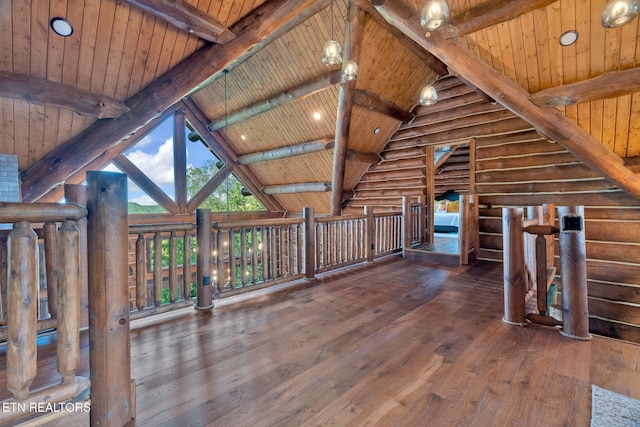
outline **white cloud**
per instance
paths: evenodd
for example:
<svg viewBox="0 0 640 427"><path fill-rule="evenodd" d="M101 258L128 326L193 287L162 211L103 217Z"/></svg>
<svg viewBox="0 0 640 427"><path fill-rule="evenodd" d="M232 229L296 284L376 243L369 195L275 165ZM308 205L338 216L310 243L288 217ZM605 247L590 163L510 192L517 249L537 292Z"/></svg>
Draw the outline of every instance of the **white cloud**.
<svg viewBox="0 0 640 427"><path fill-rule="evenodd" d="M142 147L150 145L153 141L153 140L150 134L146 134L139 142L137 142L135 146L139 148Z"/></svg>
<svg viewBox="0 0 640 427"><path fill-rule="evenodd" d="M158 153L146 153L140 150L133 151L126 156L133 163L153 181L156 185L161 186L172 185L174 181L173 156L173 138L168 138L159 148Z"/></svg>

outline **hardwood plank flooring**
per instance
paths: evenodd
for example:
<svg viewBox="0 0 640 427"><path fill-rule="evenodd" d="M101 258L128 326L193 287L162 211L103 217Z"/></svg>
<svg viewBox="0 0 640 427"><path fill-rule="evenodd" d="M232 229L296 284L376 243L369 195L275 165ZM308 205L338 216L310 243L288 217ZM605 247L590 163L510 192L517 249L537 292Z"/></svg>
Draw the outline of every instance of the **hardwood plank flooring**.
<svg viewBox="0 0 640 427"><path fill-rule="evenodd" d="M323 276L316 281L265 290L220 301L209 316L189 308L132 322L132 374L137 386L137 421L138 426L365 426L588 426L591 415L591 383L640 400L640 346L595 336L590 342L573 341L561 336L556 329L533 325L523 328L502 324L502 266L498 263L482 262L462 267L447 267L411 262L396 256ZM56 375L50 347L56 338L51 336L39 349L43 369L34 385L44 377ZM6 390L6 372L0 371L0 390ZM0 366L4 366L4 354L0 353Z"/></svg>

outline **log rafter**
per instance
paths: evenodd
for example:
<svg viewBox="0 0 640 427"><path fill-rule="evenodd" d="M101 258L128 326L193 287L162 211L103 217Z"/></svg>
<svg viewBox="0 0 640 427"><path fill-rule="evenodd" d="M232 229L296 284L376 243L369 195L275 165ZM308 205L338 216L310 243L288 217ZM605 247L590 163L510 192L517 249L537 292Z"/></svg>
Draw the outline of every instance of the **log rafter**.
<svg viewBox="0 0 640 427"><path fill-rule="evenodd" d="M238 36L225 45L208 44L151 83L125 103L132 109L115 120L99 121L48 154L22 173L23 201L35 201L52 188L59 185L68 177L105 151L114 146L151 120L168 107L222 75L223 71L233 69L280 36L328 6L329 0L275 0L264 3L232 26L230 30Z"/></svg>
<svg viewBox="0 0 640 427"><path fill-rule="evenodd" d="M215 17L206 13L195 6L183 0L124 0L128 3L164 20L174 26L196 36L213 43L224 44L234 39L237 36Z"/></svg>
<svg viewBox="0 0 640 427"><path fill-rule="evenodd" d="M0 72L0 97L4 97L22 100L31 103L57 107L71 110L81 115L91 116L99 118L117 118L128 112L129 108L125 103L113 98L42 78L21 74L16 74L5 72Z"/></svg>
<svg viewBox="0 0 640 427"><path fill-rule="evenodd" d="M581 161L635 197L640 198L640 177L624 166L623 160L558 111L539 107L531 101L528 93L512 81L471 54L457 42L443 38L437 31L430 33L430 37L425 37L424 32L419 24L419 13L409 5L398 0L387 0L376 8L386 20L440 59L475 86L536 128L541 133L563 146Z"/></svg>
<svg viewBox="0 0 640 427"><path fill-rule="evenodd" d="M591 79L560 86L550 88L537 92L531 96L532 101L537 105L543 107L567 106L590 101L617 97L635 92L640 91L640 67L626 70L607 72Z"/></svg>

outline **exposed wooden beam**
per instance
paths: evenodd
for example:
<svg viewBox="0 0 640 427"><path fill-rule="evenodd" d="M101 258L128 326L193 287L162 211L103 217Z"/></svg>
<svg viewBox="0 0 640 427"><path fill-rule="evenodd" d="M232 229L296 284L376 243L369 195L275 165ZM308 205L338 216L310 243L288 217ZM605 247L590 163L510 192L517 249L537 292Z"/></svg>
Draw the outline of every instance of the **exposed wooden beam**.
<svg viewBox="0 0 640 427"><path fill-rule="evenodd" d="M264 194L261 190L264 185L248 166L238 165L236 163L238 155L233 148L227 142L221 134L217 132L212 133L206 128L207 117L195 102L190 98L184 98L181 103L185 106L187 115L194 129L201 135L206 145L221 155L228 155L229 160L228 164L231 170L244 185L247 186L254 196L270 211L284 212L285 210L281 203L273 196Z"/></svg>
<svg viewBox="0 0 640 427"><path fill-rule="evenodd" d="M134 164L123 154L119 153L112 159L112 163L119 168L122 172L126 173L131 180L156 202L171 213L175 214L179 213L178 205L161 189L152 181Z"/></svg>
<svg viewBox="0 0 640 427"><path fill-rule="evenodd" d="M428 39L419 24L419 12L400 0L386 0L384 4L375 7L388 21L455 70L474 85L508 109L532 125L541 133L564 147L585 164L629 193L640 199L640 177L624 166L622 159L558 111L539 107L531 101L527 92L505 76L492 68L470 53L456 41L444 39L433 31Z"/></svg>
<svg viewBox="0 0 640 427"><path fill-rule="evenodd" d="M454 26L457 30L458 35L468 34L513 19L526 13L550 5L558 0L489 0L478 5L460 14L453 17L450 21L450 25Z"/></svg>
<svg viewBox="0 0 640 427"><path fill-rule="evenodd" d="M215 17L199 9L195 6L183 0L124 0L128 3L164 20L173 26L211 42L221 44L225 44L237 36Z"/></svg>
<svg viewBox="0 0 640 427"><path fill-rule="evenodd" d="M386 21L375 10L372 4L371 4L366 0L358 0L358 6L366 11L373 20L384 29L391 34L411 52L417 56L422 62L439 76L444 76L448 74L447 66L444 63L427 51L423 49L416 43Z"/></svg>
<svg viewBox="0 0 640 427"><path fill-rule="evenodd" d="M640 173L640 156L636 157L632 157L623 159L625 166L631 170L635 173Z"/></svg>
<svg viewBox="0 0 640 427"><path fill-rule="evenodd" d="M376 164L381 163L382 159L377 153L369 152L365 152L349 149L348 148L346 159L350 161L355 161L359 162L372 164Z"/></svg>
<svg viewBox="0 0 640 427"><path fill-rule="evenodd" d="M132 109L118 118L106 121L99 121L48 154L23 172L22 177L23 201L35 201L52 187L61 184L64 179L78 170L105 151L127 137L150 120L185 96L197 90L222 74L225 69L230 70L246 60L265 46L324 8L328 5L329 0L272 0L264 3L230 28L238 36L225 45L211 44L205 46L171 69L128 100L127 105Z"/></svg>
<svg viewBox="0 0 640 427"><path fill-rule="evenodd" d="M334 143L333 139L324 138L319 140L306 142L294 145L267 151L247 154L238 157L236 162L240 165L246 165L258 162L273 160L291 157L309 153L331 149Z"/></svg>
<svg viewBox="0 0 640 427"><path fill-rule="evenodd" d="M396 119L404 123L408 122L415 116L409 111L405 111L390 101L386 100L371 92L360 89L355 89L354 94L354 103L360 106L380 113Z"/></svg>
<svg viewBox="0 0 640 427"><path fill-rule="evenodd" d="M209 130L216 131L253 117L268 111L296 101L302 100L312 95L327 89L339 82L341 74L340 70L335 70L323 75L309 80L293 88L288 89L277 95L258 102L241 110L231 113L227 117L223 117L211 122L208 126Z"/></svg>
<svg viewBox="0 0 640 427"><path fill-rule="evenodd" d="M341 214L345 170L352 111L354 100L355 80L342 83L339 95L332 174L332 190L330 208L330 216L336 216ZM359 56L364 23L364 10L356 6L356 0L348 0L348 19L346 24L345 47L343 53L343 65L350 59L357 61Z"/></svg>
<svg viewBox="0 0 640 427"><path fill-rule="evenodd" d="M27 102L63 108L73 111L79 114L101 118L117 118L129 111L129 107L117 99L91 92L45 79L22 74L16 74L0 71L0 97L4 97L22 100Z"/></svg>
<svg viewBox="0 0 640 427"><path fill-rule="evenodd" d="M276 185L270 185L263 187L262 191L266 194L284 194L308 192L326 192L331 191L331 182L307 182L305 183L299 183Z"/></svg>
<svg viewBox="0 0 640 427"><path fill-rule="evenodd" d="M183 111L177 111L174 117L173 151L174 169L174 178L175 198L180 214L188 213L187 208L187 156L185 130L185 115Z"/></svg>
<svg viewBox="0 0 640 427"><path fill-rule="evenodd" d="M586 80L565 85L549 88L538 92L532 95L531 99L537 106L546 107L566 106L589 101L618 97L635 92L640 91L640 68L633 68L628 70L607 72L599 76Z"/></svg>

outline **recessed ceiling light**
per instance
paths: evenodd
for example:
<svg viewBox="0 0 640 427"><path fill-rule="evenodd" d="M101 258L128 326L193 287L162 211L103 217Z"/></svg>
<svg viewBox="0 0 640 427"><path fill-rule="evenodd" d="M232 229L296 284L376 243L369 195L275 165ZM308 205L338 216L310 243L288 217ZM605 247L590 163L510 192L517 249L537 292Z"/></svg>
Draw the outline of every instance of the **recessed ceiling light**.
<svg viewBox="0 0 640 427"><path fill-rule="evenodd" d="M579 36L577 31L573 30L569 30L564 33L560 36L559 41L562 46L569 46L573 44L577 41L578 37Z"/></svg>
<svg viewBox="0 0 640 427"><path fill-rule="evenodd" d="M315 120L320 120L321 118L321 114L319 112L315 112L314 111L313 116Z"/></svg>
<svg viewBox="0 0 640 427"><path fill-rule="evenodd" d="M246 136L244 135L240 135L240 136L242 140L246 140Z"/></svg>
<svg viewBox="0 0 640 427"><path fill-rule="evenodd" d="M377 126L374 130L374 134L379 134L380 132L380 128L378 127Z"/></svg>
<svg viewBox="0 0 640 427"><path fill-rule="evenodd" d="M73 28L70 22L63 18L59 17L55 17L51 19L50 24L51 27L55 33L63 37L70 37L73 33Z"/></svg>

